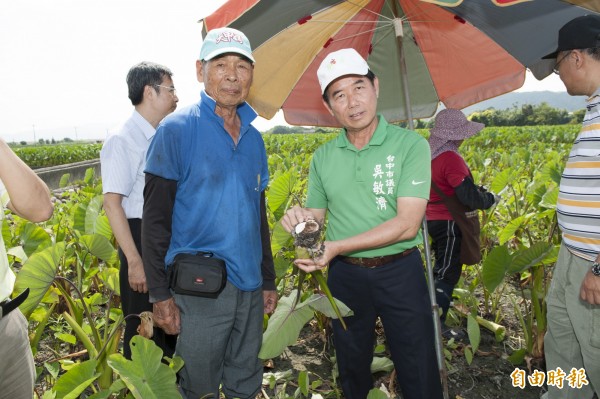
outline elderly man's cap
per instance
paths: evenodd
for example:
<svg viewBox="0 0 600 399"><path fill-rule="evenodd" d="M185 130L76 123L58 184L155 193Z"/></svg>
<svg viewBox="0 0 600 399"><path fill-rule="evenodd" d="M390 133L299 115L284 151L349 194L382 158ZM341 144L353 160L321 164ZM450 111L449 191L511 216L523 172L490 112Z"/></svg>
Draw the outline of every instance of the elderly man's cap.
<svg viewBox="0 0 600 399"><path fill-rule="evenodd" d="M353 48L346 48L328 54L321 63L317 71L317 75L321 89L321 92L324 93L331 82L340 77L347 75L359 75L366 76L369 70L369 66L362 56Z"/></svg>
<svg viewBox="0 0 600 399"><path fill-rule="evenodd" d="M249 41L245 34L238 30L226 27L224 28L218 28L209 31L203 41L199 59L207 61L212 59L222 54L229 53L237 53L249 59L254 63L256 61L252 55L252 49Z"/></svg>
<svg viewBox="0 0 600 399"><path fill-rule="evenodd" d="M575 18L567 23L559 30L558 47L554 52L541 58L546 59L556 58L558 53L562 51L600 47L600 15L591 14Z"/></svg>

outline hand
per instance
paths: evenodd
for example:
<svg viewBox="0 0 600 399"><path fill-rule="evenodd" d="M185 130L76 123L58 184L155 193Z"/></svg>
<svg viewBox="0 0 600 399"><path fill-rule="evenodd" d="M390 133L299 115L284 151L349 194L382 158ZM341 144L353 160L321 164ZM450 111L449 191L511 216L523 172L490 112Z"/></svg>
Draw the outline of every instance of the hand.
<svg viewBox="0 0 600 399"><path fill-rule="evenodd" d="M310 219L315 219L314 215L306 209L298 206L294 206L288 210L281 220L281 224L288 233L292 232L298 223L303 222Z"/></svg>
<svg viewBox="0 0 600 399"><path fill-rule="evenodd" d="M600 305L600 277L595 276L590 269L586 274L582 283L580 291L580 296L582 300L587 302L593 305Z"/></svg>
<svg viewBox="0 0 600 399"><path fill-rule="evenodd" d="M277 292L278 291L273 291L269 290L267 291L263 291L264 307L264 312L265 314L269 314L273 313L276 307L278 299Z"/></svg>
<svg viewBox="0 0 600 399"><path fill-rule="evenodd" d="M146 278L141 257L137 257L127 261L128 265L128 278L129 284L132 290L137 292L144 293L148 293Z"/></svg>
<svg viewBox="0 0 600 399"><path fill-rule="evenodd" d="M173 297L153 304L153 317L155 325L161 328L169 335L175 335L179 334L181 325L180 320L180 313Z"/></svg>
<svg viewBox="0 0 600 399"><path fill-rule="evenodd" d="M325 241L323 244L323 252L320 256L312 258L299 259L294 260L294 264L299 268L304 271L308 273L318 270L321 270L328 266L329 262L336 256L340 254L340 251L336 248L338 248L334 241Z"/></svg>

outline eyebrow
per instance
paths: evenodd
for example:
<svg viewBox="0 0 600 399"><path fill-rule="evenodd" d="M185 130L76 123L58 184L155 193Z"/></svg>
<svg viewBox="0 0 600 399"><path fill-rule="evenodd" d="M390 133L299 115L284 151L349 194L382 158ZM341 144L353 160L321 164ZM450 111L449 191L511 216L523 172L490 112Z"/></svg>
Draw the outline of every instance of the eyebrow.
<svg viewBox="0 0 600 399"><path fill-rule="evenodd" d="M361 78L357 78L352 84L353 85L355 85L366 82L365 81L365 77L359 77ZM331 97L335 97L338 93L342 91L343 90L337 90L332 93L331 92Z"/></svg>

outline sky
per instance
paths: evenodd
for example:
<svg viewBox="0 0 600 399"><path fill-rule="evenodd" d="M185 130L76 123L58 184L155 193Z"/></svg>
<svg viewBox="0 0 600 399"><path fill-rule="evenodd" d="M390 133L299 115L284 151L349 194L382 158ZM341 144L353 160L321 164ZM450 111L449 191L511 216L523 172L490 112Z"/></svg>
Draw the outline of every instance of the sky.
<svg viewBox="0 0 600 399"><path fill-rule="evenodd" d="M214 12L225 1L217 0L5 0L0 15L0 74L3 78L0 90L0 136L8 141L36 141L40 139L104 139L109 132L118 128L131 114L133 109L128 98L125 77L130 67L141 61L151 61L166 65L172 70L180 106L197 102L201 86L196 79L195 64L202 41L200 19ZM559 77L554 75L539 82L528 73L525 85L517 91L565 91ZM270 121L260 118L253 124L261 131L286 122L279 113Z"/></svg>

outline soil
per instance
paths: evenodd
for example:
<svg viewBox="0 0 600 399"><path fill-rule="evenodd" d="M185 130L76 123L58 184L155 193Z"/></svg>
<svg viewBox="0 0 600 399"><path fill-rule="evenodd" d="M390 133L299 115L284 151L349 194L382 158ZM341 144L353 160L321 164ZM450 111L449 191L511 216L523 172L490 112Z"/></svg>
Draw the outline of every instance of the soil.
<svg viewBox="0 0 600 399"><path fill-rule="evenodd" d="M511 375L516 367L507 360L507 352L512 353L510 333L517 333L507 326L507 337L504 342L496 343L492 333L482 328L480 346L470 365L466 361L464 350L468 342L450 342L444 340L445 349L452 355L447 363L447 376L449 399L492 399L499 398L538 399L545 391L545 387L533 387L527 383L524 389L513 386ZM318 388L311 389L309 396L320 393L323 398L344 398L343 394L336 387L332 373L333 367L332 359L333 351L325 332L319 332L314 323L302 329L298 343L288 348L280 357L269 362L265 368L265 373L282 373L286 371L292 374L284 380L280 379L274 388L265 384L261 398L279 398L283 389L290 398L298 388L298 379L300 371L308 371L311 383L316 380L323 381ZM392 398L402 398L399 387L393 382L393 373L381 372L374 375L375 387L386 390ZM530 371L526 364L517 366L528 374L535 369L543 369L543 365L535 365L535 362L529 362ZM382 330L378 327L378 333L383 334Z"/></svg>

